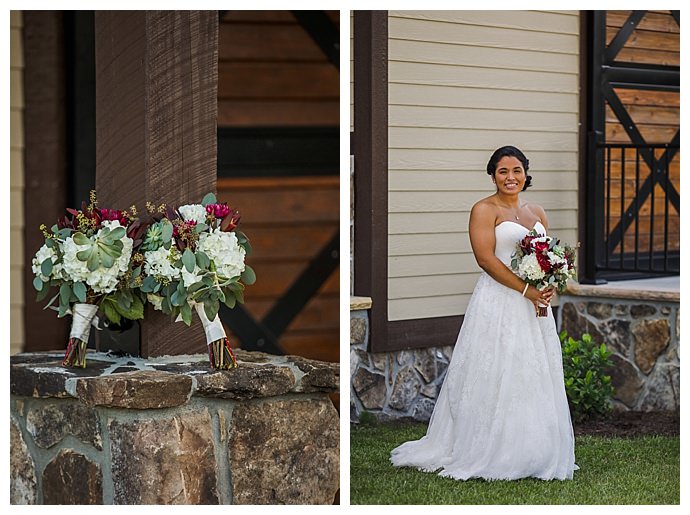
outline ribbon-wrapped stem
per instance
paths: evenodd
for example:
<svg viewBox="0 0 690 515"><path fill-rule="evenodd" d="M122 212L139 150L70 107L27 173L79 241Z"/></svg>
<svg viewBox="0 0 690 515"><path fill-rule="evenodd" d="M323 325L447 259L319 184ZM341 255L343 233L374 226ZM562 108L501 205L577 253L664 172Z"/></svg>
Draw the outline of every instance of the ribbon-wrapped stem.
<svg viewBox="0 0 690 515"><path fill-rule="evenodd" d="M238 366L235 356L230 347L229 341L226 335L224 328L217 315L212 321L209 320L204 310L203 304L198 303L194 305L202 323L206 336L211 367L217 369L231 369Z"/></svg>
<svg viewBox="0 0 690 515"><path fill-rule="evenodd" d="M538 303L536 314L537 317L547 317L548 315L548 307L549 306Z"/></svg>
<svg viewBox="0 0 690 515"><path fill-rule="evenodd" d="M75 367L86 368L86 349L90 333L91 325L98 310L98 306L93 304L86 304L78 303L73 306L72 313L72 321L68 343L64 359L62 365L66 367Z"/></svg>

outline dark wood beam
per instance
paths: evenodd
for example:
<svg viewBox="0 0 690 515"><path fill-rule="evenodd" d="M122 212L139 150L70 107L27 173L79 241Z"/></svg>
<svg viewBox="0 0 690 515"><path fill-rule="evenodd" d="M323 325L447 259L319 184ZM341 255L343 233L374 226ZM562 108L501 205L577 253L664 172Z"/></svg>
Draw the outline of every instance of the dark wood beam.
<svg viewBox="0 0 690 515"><path fill-rule="evenodd" d="M124 209L134 202L142 210L146 201L176 205L199 202L205 193L216 190L216 125L217 103L218 11L95 11L96 94L96 184L101 205ZM148 310L141 331L140 355L144 357L206 352L204 333L197 319L190 329L182 322L176 323L160 313Z"/></svg>
<svg viewBox="0 0 690 515"><path fill-rule="evenodd" d="M44 242L44 238L38 228L42 223L50 227L65 211L68 194L67 155L65 127L66 123L66 108L63 14L59 11L28 11L23 12L24 98L24 162L25 172L24 209L24 284L25 308L24 313L25 351L64 350L68 337L70 317L58 319L55 311L43 308L48 299L40 303L36 302L31 260Z"/></svg>

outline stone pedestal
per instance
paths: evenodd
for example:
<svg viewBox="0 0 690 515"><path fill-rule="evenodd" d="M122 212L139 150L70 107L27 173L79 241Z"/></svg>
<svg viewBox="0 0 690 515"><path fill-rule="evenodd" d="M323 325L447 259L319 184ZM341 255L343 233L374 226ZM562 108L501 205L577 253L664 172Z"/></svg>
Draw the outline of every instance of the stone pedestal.
<svg viewBox="0 0 690 515"><path fill-rule="evenodd" d="M237 351L239 368L228 371L211 370L206 355L163 357L155 359L117 358L101 353L88 353L86 369L66 369L60 366L61 353L21 354L11 357L11 504L333 504L339 485L339 416L327 394L338 390L339 364L319 362L296 357Z"/></svg>

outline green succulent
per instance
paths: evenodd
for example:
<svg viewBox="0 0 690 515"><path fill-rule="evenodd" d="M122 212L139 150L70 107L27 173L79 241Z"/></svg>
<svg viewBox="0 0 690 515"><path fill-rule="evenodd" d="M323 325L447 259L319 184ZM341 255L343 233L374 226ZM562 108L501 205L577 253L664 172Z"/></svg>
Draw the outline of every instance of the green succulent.
<svg viewBox="0 0 690 515"><path fill-rule="evenodd" d="M143 243L141 247L142 251L153 251L158 249L171 241L173 229L172 225L169 221L165 220L151 225L148 229Z"/></svg>
<svg viewBox="0 0 690 515"><path fill-rule="evenodd" d="M86 262L89 270L94 271L102 264L104 268L109 268L113 265L115 260L120 257L124 245L120 239L125 235L125 228L119 227L112 230L106 228L102 229L97 237L90 239L80 232L76 232L73 237L74 242L78 245L83 246L87 246L87 248L77 253L77 258L81 261Z"/></svg>

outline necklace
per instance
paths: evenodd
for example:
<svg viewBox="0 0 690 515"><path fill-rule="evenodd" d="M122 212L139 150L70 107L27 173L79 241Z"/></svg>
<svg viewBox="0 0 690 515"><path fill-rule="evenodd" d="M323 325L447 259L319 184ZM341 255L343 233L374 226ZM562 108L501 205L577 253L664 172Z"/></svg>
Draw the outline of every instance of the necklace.
<svg viewBox="0 0 690 515"><path fill-rule="evenodd" d="M519 221L519 216L513 211L512 215L516 221ZM507 209L509 209L505 206L501 205L502 208ZM517 209L519 210L521 207L522 206L518 206Z"/></svg>

